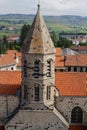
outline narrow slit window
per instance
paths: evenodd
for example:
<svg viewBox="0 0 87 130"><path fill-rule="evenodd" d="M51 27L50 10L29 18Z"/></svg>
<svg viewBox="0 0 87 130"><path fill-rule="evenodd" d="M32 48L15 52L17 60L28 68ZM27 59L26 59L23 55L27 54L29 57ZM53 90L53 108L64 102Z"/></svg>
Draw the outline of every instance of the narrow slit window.
<svg viewBox="0 0 87 130"><path fill-rule="evenodd" d="M51 96L51 86L47 86L47 100L50 100Z"/></svg>
<svg viewBox="0 0 87 130"><path fill-rule="evenodd" d="M27 100L28 98L28 86L26 85L24 85L24 99Z"/></svg>
<svg viewBox="0 0 87 130"><path fill-rule="evenodd" d="M25 59L24 64L24 77L27 77L27 61Z"/></svg>

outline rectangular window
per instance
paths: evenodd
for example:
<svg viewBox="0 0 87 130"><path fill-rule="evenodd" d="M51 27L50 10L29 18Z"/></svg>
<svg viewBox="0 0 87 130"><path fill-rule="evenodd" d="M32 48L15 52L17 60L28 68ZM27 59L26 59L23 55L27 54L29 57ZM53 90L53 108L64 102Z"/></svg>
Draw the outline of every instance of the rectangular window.
<svg viewBox="0 0 87 130"><path fill-rule="evenodd" d="M84 71L83 70L81 66L80 68L80 72Z"/></svg>
<svg viewBox="0 0 87 130"><path fill-rule="evenodd" d="M68 71L71 71L71 67L68 67Z"/></svg>
<svg viewBox="0 0 87 130"><path fill-rule="evenodd" d="M77 72L77 67L74 67L74 72Z"/></svg>

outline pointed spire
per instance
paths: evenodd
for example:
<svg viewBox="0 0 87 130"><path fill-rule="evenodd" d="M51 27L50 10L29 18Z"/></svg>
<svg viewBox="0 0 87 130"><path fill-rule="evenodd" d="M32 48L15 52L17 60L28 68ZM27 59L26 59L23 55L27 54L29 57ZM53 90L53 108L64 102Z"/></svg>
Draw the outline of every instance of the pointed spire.
<svg viewBox="0 0 87 130"><path fill-rule="evenodd" d="M52 41L47 28L43 18L40 12L40 6L38 3L38 10L33 22L31 26L31 29L30 29L28 34L25 40L25 44L23 50L23 52L28 53L39 53L37 54L44 53L42 54L47 53L55 53L55 49Z"/></svg>

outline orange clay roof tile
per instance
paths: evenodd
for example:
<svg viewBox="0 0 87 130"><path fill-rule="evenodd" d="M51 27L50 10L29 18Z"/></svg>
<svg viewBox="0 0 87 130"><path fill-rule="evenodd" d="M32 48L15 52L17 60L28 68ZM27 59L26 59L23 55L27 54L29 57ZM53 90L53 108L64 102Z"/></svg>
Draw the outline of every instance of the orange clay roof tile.
<svg viewBox="0 0 87 130"><path fill-rule="evenodd" d="M87 46L71 46L70 48L74 50L83 51L87 51Z"/></svg>
<svg viewBox="0 0 87 130"><path fill-rule="evenodd" d="M78 73L73 72L75 73L71 72L73 73L69 72L61 72L63 73L59 72L56 72L55 75L55 85L59 91L60 95L63 96L87 96L87 86L86 82L87 78L86 79L87 73L83 72L83 73L78 72Z"/></svg>
<svg viewBox="0 0 87 130"><path fill-rule="evenodd" d="M66 55L65 67L66 66L87 66L87 54L80 54L76 55Z"/></svg>
<svg viewBox="0 0 87 130"><path fill-rule="evenodd" d="M87 96L87 73L83 72L84 73L77 72L79 73L71 72L73 73L67 72L56 72L55 75L55 85L59 91L61 97L62 96ZM0 94L16 94L17 90L20 89L21 85L21 72L17 71L0 71Z"/></svg>
<svg viewBox="0 0 87 130"><path fill-rule="evenodd" d="M56 48L55 63L55 67L64 67L64 56L61 56L62 52L62 49L60 48Z"/></svg>
<svg viewBox="0 0 87 130"><path fill-rule="evenodd" d="M17 50L8 50L7 53L0 56L0 67L11 65L16 64L16 60L14 58L16 52L16 56L20 59L19 60L18 66L21 66L21 53L16 51Z"/></svg>
<svg viewBox="0 0 87 130"><path fill-rule="evenodd" d="M0 71L0 94L16 94L17 90L20 89L21 83L21 72L17 71Z"/></svg>

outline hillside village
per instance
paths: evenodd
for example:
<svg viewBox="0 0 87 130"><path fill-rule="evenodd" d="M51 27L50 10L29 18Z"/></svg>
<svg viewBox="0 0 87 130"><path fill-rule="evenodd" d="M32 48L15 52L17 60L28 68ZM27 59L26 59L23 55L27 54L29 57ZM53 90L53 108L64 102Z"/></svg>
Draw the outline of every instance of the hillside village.
<svg viewBox="0 0 87 130"><path fill-rule="evenodd" d="M7 50L5 54L0 54L0 130L87 130L87 46L79 46L80 41L77 39L87 42L87 36L80 35L80 39L76 34L75 37L67 35L68 39L73 41L73 45L69 48L55 48L50 36L50 35L43 18L40 11L40 5L38 5L38 9L33 22L30 29L25 41L22 51L12 50ZM13 39L8 38L9 41Z"/></svg>

